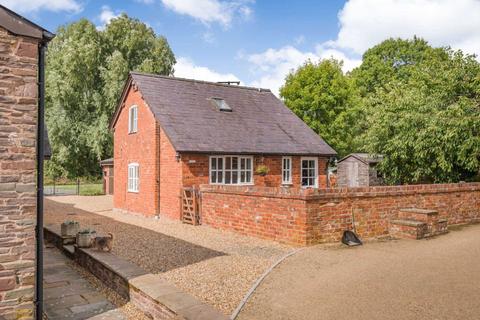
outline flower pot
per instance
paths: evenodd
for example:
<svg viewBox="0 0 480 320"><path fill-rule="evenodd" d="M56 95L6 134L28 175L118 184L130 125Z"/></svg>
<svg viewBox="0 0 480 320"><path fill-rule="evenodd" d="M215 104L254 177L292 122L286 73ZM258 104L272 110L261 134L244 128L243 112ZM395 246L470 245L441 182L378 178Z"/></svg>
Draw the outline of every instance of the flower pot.
<svg viewBox="0 0 480 320"><path fill-rule="evenodd" d="M94 232L90 233L77 233L76 242L77 246L80 248L89 248L91 247L93 243L93 239L95 238L96 233Z"/></svg>
<svg viewBox="0 0 480 320"><path fill-rule="evenodd" d="M79 224L77 223L62 223L61 226L61 235L64 236L75 236L78 232L79 228Z"/></svg>

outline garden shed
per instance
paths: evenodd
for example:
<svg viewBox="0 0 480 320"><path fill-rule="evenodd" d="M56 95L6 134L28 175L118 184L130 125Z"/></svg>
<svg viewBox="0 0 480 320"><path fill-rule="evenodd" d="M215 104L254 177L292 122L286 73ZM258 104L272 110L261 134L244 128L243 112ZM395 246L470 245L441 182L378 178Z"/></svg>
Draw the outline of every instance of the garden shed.
<svg viewBox="0 0 480 320"><path fill-rule="evenodd" d="M383 183L383 179L377 169L377 164L383 159L382 155L371 155L367 153L351 153L337 162L337 187L358 187L382 185Z"/></svg>

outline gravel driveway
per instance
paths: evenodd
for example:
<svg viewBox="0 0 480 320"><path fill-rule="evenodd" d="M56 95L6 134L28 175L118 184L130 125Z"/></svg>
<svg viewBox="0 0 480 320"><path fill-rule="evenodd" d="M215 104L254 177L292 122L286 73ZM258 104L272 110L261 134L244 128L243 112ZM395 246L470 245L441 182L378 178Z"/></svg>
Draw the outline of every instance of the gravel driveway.
<svg viewBox="0 0 480 320"><path fill-rule="evenodd" d="M80 222L81 228L90 227L101 233L114 233L114 244L113 253L134 263L153 273L158 273L179 287L228 315L232 312L255 281L270 265L292 248L269 241L256 239L202 226L192 226L168 219L155 219L112 212L112 196L61 196L59 197L46 197L45 202L45 224L59 224L65 220L75 220Z"/></svg>
<svg viewBox="0 0 480 320"><path fill-rule="evenodd" d="M272 272L258 288L237 319L243 320L248 319L303 319L357 319L480 319L480 225L472 225L429 240L407 240L371 243L356 248L324 247L320 246L310 247L287 259Z"/></svg>

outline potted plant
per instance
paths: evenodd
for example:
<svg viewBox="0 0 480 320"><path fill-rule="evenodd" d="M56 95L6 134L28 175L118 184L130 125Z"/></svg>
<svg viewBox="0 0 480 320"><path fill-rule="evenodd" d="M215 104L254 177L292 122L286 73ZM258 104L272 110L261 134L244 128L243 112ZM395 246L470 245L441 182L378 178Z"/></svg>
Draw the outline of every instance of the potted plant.
<svg viewBox="0 0 480 320"><path fill-rule="evenodd" d="M81 248L87 248L91 247L94 239L96 235L96 231L91 229L86 228L88 229L84 229L80 230L77 234L76 241L78 247Z"/></svg>
<svg viewBox="0 0 480 320"><path fill-rule="evenodd" d="M262 164L263 165L259 165L256 169L256 174L263 176L267 175L269 171L269 168L267 166Z"/></svg>
<svg viewBox="0 0 480 320"><path fill-rule="evenodd" d="M75 236L78 232L79 228L79 224L77 221L71 220L65 220L61 225L61 235L64 236Z"/></svg>

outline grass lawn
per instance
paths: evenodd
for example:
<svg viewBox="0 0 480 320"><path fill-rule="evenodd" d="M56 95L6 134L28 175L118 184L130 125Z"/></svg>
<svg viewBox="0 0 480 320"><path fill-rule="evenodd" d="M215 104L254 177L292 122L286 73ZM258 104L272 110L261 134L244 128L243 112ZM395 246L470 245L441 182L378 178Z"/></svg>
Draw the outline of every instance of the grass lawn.
<svg viewBox="0 0 480 320"><path fill-rule="evenodd" d="M103 185L100 183L97 184L93 183L88 184L80 184L80 195L90 196L93 195L103 195ZM64 193L69 194L76 194L76 190L77 186L76 184L70 184L60 185L55 185L56 193L60 194ZM46 193L51 194L54 186L49 184L44 186Z"/></svg>

